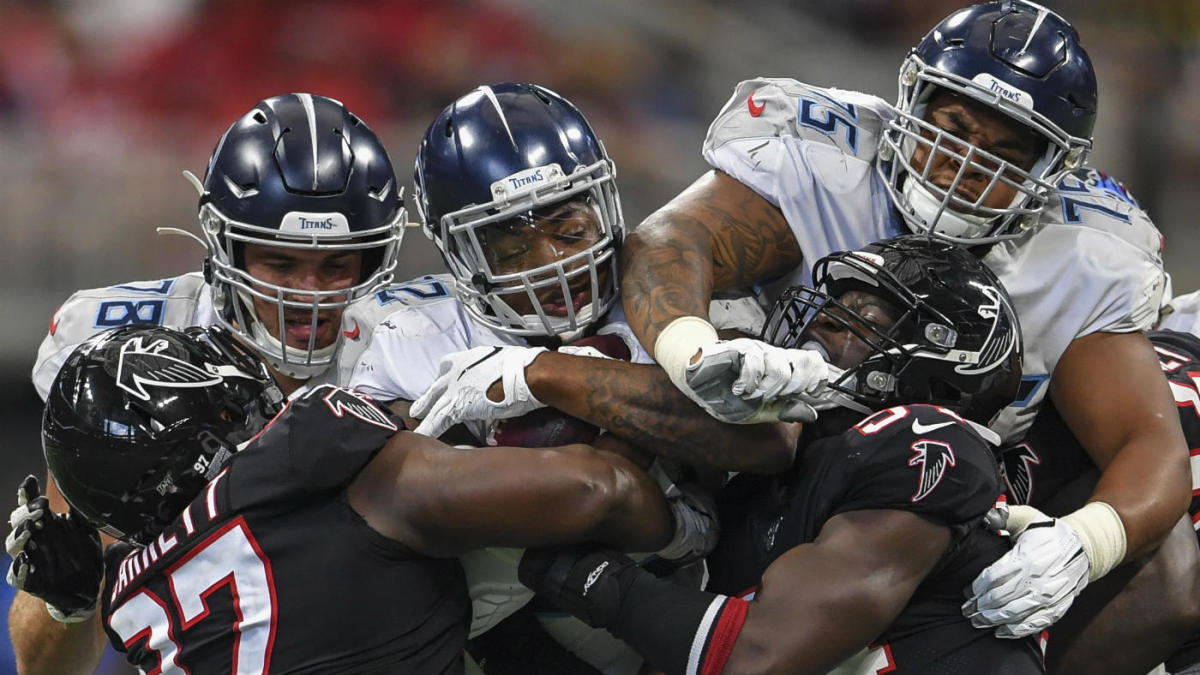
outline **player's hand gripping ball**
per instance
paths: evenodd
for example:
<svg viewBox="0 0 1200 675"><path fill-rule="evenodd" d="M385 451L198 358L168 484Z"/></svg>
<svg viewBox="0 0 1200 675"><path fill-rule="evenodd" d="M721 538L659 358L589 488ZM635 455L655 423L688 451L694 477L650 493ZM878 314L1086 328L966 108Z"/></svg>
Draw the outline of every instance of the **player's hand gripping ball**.
<svg viewBox="0 0 1200 675"><path fill-rule="evenodd" d="M550 407L538 409L516 418L498 420L493 424L489 439L492 445L518 447L551 447L579 443L592 443L600 433L599 427ZM629 360L631 356L629 348L621 338L615 335L597 335L579 339L570 345L560 347L558 351L585 356Z"/></svg>

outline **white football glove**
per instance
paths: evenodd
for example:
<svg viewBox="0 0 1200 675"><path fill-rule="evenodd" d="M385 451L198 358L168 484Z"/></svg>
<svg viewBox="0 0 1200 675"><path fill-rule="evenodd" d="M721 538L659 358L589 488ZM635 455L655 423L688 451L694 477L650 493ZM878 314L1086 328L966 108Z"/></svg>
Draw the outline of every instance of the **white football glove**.
<svg viewBox="0 0 1200 675"><path fill-rule="evenodd" d="M793 421L810 422L816 419L818 410L831 406L820 398L828 381L840 375L841 371L827 363L819 352L812 350L779 348L758 340L741 338L733 340L715 342L701 347L699 360L686 366L684 393L719 420L732 423L754 423L776 421Z"/></svg>
<svg viewBox="0 0 1200 675"><path fill-rule="evenodd" d="M517 417L545 406L530 391L525 378L525 368L547 349L539 347L501 346L483 346L444 356L439 365L439 375L427 391L411 405L410 415L422 420L414 431L436 438L454 425L467 421L491 421ZM501 401L493 401L487 397L487 391L497 381L502 381L503 397Z"/></svg>
<svg viewBox="0 0 1200 675"><path fill-rule="evenodd" d="M557 348L558 353L576 356L614 360L611 356L605 354L595 347L590 345L576 346L578 345L564 345Z"/></svg>
<svg viewBox="0 0 1200 675"><path fill-rule="evenodd" d="M703 558L715 548L720 533L715 502L712 497L702 486L691 483L680 483L671 475L673 466L659 457L651 466L648 472L656 481L664 493L675 524L675 530L671 541L656 553L659 557L678 566L683 566Z"/></svg>
<svg viewBox="0 0 1200 675"><path fill-rule="evenodd" d="M1014 547L977 576L970 588L970 596L962 608L964 614L976 628L996 628L995 635L1002 638L1019 638L1042 632L1063 616L1089 581L1090 561L1079 533L1065 519L1049 517L1031 506L1015 505L1008 508L1007 524L1003 526L1015 542ZM989 525L999 525L998 520L991 519L989 514Z"/></svg>

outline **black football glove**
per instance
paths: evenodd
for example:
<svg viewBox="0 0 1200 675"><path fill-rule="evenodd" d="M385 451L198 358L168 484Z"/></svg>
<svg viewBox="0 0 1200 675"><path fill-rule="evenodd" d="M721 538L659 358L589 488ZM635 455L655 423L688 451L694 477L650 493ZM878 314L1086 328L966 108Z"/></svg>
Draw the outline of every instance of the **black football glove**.
<svg viewBox="0 0 1200 675"><path fill-rule="evenodd" d="M519 580L542 597L593 627L611 627L618 619L625 595L638 575L652 576L628 557L616 551L582 547L528 549L523 556L518 567Z"/></svg>
<svg viewBox="0 0 1200 675"><path fill-rule="evenodd" d="M46 497L40 494L38 479L30 475L19 486L17 496L17 507L10 515L11 531L6 539L6 548L13 561L7 575L7 582L12 586L44 600L52 617L61 622L71 623L85 620L93 614L96 607L103 575L103 555L99 533L90 523L73 511L65 515L52 512Z"/></svg>

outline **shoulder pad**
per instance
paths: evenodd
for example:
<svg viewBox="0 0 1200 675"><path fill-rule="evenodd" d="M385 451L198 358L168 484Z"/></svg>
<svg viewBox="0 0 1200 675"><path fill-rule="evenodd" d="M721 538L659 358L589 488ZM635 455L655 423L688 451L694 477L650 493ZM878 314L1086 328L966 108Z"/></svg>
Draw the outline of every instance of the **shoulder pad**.
<svg viewBox="0 0 1200 675"><path fill-rule="evenodd" d="M707 153L733 141L748 139L790 137L833 146L845 153L867 161L874 157L879 136L893 115L891 107L881 99L862 93L807 85L790 79L762 78L741 82L709 129L704 148Z"/></svg>
<svg viewBox="0 0 1200 675"><path fill-rule="evenodd" d="M1162 236L1149 218L1122 183L1093 168L1081 168L1063 175L1059 180L1043 211L1041 222L1048 225L1070 225L1106 233L1135 246L1140 250L1157 255L1163 247Z"/></svg>
<svg viewBox="0 0 1200 675"><path fill-rule="evenodd" d="M33 372L33 382L43 400L58 370L74 348L93 335L114 327L138 323L180 327L197 324L197 310L209 287L198 272L175 277L153 281L132 282L106 287L76 291L56 311L50 320L48 333L39 348Z"/></svg>
<svg viewBox="0 0 1200 675"><path fill-rule="evenodd" d="M400 418L378 407L370 397L354 390L330 385L322 385L314 388L290 402L287 408L260 436L260 443L272 446L271 452L286 451L291 461L292 476L297 487L305 491L316 491L340 487L350 481L374 456L393 434L405 428Z"/></svg>
<svg viewBox="0 0 1200 675"><path fill-rule="evenodd" d="M442 275L427 275L395 283L353 303L346 312L368 324L363 328L368 329L401 307L425 305L454 300L451 292L453 280L447 273Z"/></svg>

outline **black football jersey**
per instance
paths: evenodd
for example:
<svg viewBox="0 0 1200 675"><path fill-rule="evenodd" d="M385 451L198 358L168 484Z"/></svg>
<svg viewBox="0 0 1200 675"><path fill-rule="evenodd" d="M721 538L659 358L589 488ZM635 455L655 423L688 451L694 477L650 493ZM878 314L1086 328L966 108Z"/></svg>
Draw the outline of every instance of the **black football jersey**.
<svg viewBox="0 0 1200 675"><path fill-rule="evenodd" d="M866 657L879 660L881 672L934 674L970 672L974 675L1042 672L1040 654L1035 640L1000 640L987 631L973 629L961 611L965 589L978 573L1009 549L1007 539L985 529L981 519L1001 495L1001 482L992 449L975 428L950 411L935 406L909 405L877 412L843 433L804 444L792 469L778 477L739 475L720 494L722 536L709 561L710 591L746 597L756 589L764 570L787 550L815 541L826 521L841 513L859 510L890 509L910 511L951 528L951 544L892 625L877 640Z"/></svg>
<svg viewBox="0 0 1200 675"><path fill-rule="evenodd" d="M326 385L293 400L261 434L242 449L158 538L142 550L119 542L106 551L106 589L102 599L104 626L114 646L144 672L185 673L461 673L470 609L463 573L457 559L429 559L372 530L347 502L345 488L403 423L352 390Z"/></svg>

